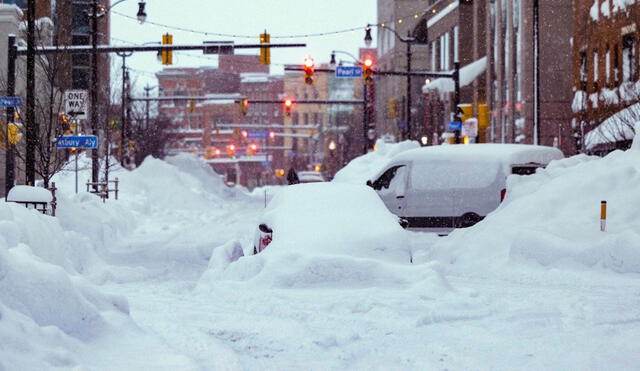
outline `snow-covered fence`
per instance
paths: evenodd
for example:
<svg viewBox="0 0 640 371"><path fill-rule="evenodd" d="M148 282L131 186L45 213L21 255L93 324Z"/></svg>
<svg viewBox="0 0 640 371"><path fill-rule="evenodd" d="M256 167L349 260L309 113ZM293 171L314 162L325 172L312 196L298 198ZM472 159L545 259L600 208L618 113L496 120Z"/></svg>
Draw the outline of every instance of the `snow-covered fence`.
<svg viewBox="0 0 640 371"><path fill-rule="evenodd" d="M103 202L108 198L110 193L114 192L116 201L118 200L119 186L119 181L117 177L113 180L94 182L88 181L86 182L87 192L96 194L102 198ZM112 189L110 186L113 184Z"/></svg>
<svg viewBox="0 0 640 371"><path fill-rule="evenodd" d="M6 202L12 202L21 204L28 208L37 210L44 214L50 214L51 216L55 216L57 204L57 200L55 194L57 189L53 181L51 188L45 188L26 185L17 185L12 188L5 199Z"/></svg>

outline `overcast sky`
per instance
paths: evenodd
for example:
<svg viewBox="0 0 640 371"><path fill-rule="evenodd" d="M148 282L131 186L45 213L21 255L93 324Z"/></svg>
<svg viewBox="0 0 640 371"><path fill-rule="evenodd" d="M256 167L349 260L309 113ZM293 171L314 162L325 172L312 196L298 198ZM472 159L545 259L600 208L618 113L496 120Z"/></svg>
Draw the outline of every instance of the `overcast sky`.
<svg viewBox="0 0 640 371"><path fill-rule="evenodd" d="M307 43L307 48L273 49L271 57L272 73L282 73L282 64L301 63L306 54L314 57L317 63L328 62L333 49L346 51L356 55L359 47L364 47L364 25L376 22L376 0L322 0L308 1L286 0L147 0L146 11L148 15L147 23L140 25L134 20L121 15L135 17L138 7L136 0L130 0L117 5L112 9L111 20L112 44L134 43L138 44L161 40L161 35L166 32L173 34L175 44L200 43L206 40L216 41L233 40L236 44L259 43L258 35L266 29L272 36L272 42ZM154 84L155 80L153 73L163 68L153 53L139 53L127 59L127 65L131 67L138 88L146 83ZM216 58L196 52L174 54L174 67L216 66ZM152 24L150 22L214 33L254 36L252 38L235 38L186 32ZM274 36L322 33L347 29L361 27L357 31L314 37L281 39ZM113 64L119 71L121 57ZM257 54L257 50L239 52ZM337 55L346 60L350 57Z"/></svg>

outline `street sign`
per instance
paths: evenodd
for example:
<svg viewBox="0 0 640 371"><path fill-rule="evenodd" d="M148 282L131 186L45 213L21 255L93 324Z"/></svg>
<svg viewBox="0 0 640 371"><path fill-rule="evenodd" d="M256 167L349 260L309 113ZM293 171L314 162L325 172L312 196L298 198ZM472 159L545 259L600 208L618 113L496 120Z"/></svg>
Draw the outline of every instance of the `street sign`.
<svg viewBox="0 0 640 371"><path fill-rule="evenodd" d="M335 77L352 78L357 78L362 77L362 67L358 66L337 66L335 72Z"/></svg>
<svg viewBox="0 0 640 371"><path fill-rule="evenodd" d="M264 131L260 131L256 132L247 132L247 138L254 139L266 139L268 136L268 132Z"/></svg>
<svg viewBox="0 0 640 371"><path fill-rule="evenodd" d="M462 128L461 133L462 136L473 137L477 137L478 135L478 120L474 118L473 118L465 120L462 124Z"/></svg>
<svg viewBox="0 0 640 371"><path fill-rule="evenodd" d="M69 148L89 148L93 149L98 147L98 136L58 136L56 147L60 149Z"/></svg>
<svg viewBox="0 0 640 371"><path fill-rule="evenodd" d="M87 119L88 97L88 90L68 90L64 92L65 113L76 119Z"/></svg>
<svg viewBox="0 0 640 371"><path fill-rule="evenodd" d="M0 97L0 107L17 107L22 105L22 102L21 97Z"/></svg>
<svg viewBox="0 0 640 371"><path fill-rule="evenodd" d="M449 121L448 130L450 131L454 131L461 130L462 126L462 122L458 121L451 121L450 123Z"/></svg>

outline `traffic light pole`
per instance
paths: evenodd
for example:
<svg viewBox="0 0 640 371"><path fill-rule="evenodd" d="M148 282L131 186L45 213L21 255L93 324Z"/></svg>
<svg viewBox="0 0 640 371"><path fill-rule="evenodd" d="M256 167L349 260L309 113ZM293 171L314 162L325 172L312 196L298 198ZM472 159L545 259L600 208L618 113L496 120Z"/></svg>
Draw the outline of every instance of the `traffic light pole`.
<svg viewBox="0 0 640 371"><path fill-rule="evenodd" d="M7 198L8 193L15 183L15 150L14 145L10 139L10 125L14 123L15 117L14 107L7 107L6 110L5 146L6 150L5 159L5 201ZM15 70L16 36L11 33L8 37L8 57L7 80L7 96L15 96Z"/></svg>

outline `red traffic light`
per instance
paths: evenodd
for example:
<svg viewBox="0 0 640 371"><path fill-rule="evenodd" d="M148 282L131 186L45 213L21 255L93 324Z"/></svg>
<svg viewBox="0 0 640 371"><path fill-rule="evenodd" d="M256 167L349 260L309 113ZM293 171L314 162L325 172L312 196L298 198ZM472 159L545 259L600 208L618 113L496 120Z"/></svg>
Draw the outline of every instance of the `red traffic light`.
<svg viewBox="0 0 640 371"><path fill-rule="evenodd" d="M370 68L373 67L373 59L369 57L366 57L363 62L363 63L366 68Z"/></svg>
<svg viewBox="0 0 640 371"><path fill-rule="evenodd" d="M369 57L365 57L362 62L363 68L363 77L365 81L366 84L373 84L373 68L374 62L373 58Z"/></svg>
<svg viewBox="0 0 640 371"><path fill-rule="evenodd" d="M304 67L305 75L305 83L310 85L313 84L313 78L315 62L312 58L308 56L304 60L303 69Z"/></svg>
<svg viewBox="0 0 640 371"><path fill-rule="evenodd" d="M227 152L228 155L231 156L235 153L236 149L236 148L235 144L231 143L232 144L228 144L226 148Z"/></svg>
<svg viewBox="0 0 640 371"><path fill-rule="evenodd" d="M255 143L250 143L247 149L247 153L250 154L254 154L258 152L258 145Z"/></svg>
<svg viewBox="0 0 640 371"><path fill-rule="evenodd" d="M286 99L284 102L285 107L289 107L288 108L292 107L293 103L294 102L290 99Z"/></svg>
<svg viewBox="0 0 640 371"><path fill-rule="evenodd" d="M311 69L313 68L315 63L313 59L310 57L306 57L304 60L304 65L305 69Z"/></svg>

